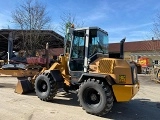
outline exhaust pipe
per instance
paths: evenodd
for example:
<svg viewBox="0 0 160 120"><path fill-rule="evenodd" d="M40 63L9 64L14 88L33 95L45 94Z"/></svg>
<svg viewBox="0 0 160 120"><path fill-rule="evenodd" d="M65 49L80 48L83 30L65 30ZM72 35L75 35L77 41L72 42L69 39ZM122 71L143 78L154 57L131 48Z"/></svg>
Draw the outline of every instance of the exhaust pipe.
<svg viewBox="0 0 160 120"><path fill-rule="evenodd" d="M120 42L120 59L123 59L124 57L124 43L126 39L127 38L123 38Z"/></svg>

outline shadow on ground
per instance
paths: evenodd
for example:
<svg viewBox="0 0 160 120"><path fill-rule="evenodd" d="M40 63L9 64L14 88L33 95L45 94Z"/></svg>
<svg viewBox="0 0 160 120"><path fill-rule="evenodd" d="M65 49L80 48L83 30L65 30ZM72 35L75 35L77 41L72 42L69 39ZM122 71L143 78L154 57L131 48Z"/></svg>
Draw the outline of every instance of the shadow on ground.
<svg viewBox="0 0 160 120"><path fill-rule="evenodd" d="M15 89L16 85L15 84L7 83L0 83L0 88L11 88Z"/></svg>
<svg viewBox="0 0 160 120"><path fill-rule="evenodd" d="M79 101L78 103L77 99L78 101L77 94L73 92L67 92L69 93L65 92L58 92L57 94L51 102L50 100L50 103L59 104L67 105L72 106L79 106ZM26 93L23 95L36 96L36 94L33 90L32 92ZM38 97L37 98L38 100Z"/></svg>
<svg viewBox="0 0 160 120"><path fill-rule="evenodd" d="M64 93L57 94L55 98L52 100L54 101L50 101L53 103L66 105L73 106L79 106L78 98L76 93L70 92L69 93L63 92Z"/></svg>
<svg viewBox="0 0 160 120"><path fill-rule="evenodd" d="M154 120L159 119L160 107L160 102L153 102L149 99L134 99L129 102L123 103L117 103L115 102L111 111L107 114L103 116L102 117L102 118L106 118L116 120L150 120ZM72 106L79 106L78 97L77 99L77 94L72 92L67 93L65 92L61 92L63 93L58 93L54 99L54 100L49 103L60 104ZM35 95L35 93L31 93L27 95Z"/></svg>
<svg viewBox="0 0 160 120"><path fill-rule="evenodd" d="M149 100L151 99L134 99L129 102L125 103L117 103L115 102L113 107L111 111L107 114L103 116L102 117L102 118L106 118L116 120L149 120L154 120L159 119L160 107L160 102L153 102ZM65 93L63 97L69 98L69 100L58 98L56 98L51 102L54 103L66 105L75 106L79 106L79 102L76 100L78 99L76 94L72 93Z"/></svg>
<svg viewBox="0 0 160 120"><path fill-rule="evenodd" d="M115 103L112 110L107 114L103 117L116 120L125 120L123 119L130 120L154 120L159 119L160 107L160 102L151 102L150 99L135 99L127 103Z"/></svg>
<svg viewBox="0 0 160 120"><path fill-rule="evenodd" d="M77 99L77 94L73 92L67 92L69 93L65 92L58 92L56 96L57 97L53 97L55 98L51 101L49 102L51 103L60 104L72 106L79 106L78 97ZM36 94L33 90L32 92L26 93L23 95L36 96ZM38 97L37 98L38 100Z"/></svg>

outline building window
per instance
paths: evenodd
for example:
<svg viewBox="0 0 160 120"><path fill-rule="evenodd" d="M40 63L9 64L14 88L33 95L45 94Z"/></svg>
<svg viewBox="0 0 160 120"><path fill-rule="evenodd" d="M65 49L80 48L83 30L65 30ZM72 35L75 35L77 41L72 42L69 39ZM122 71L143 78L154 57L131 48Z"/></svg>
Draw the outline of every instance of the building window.
<svg viewBox="0 0 160 120"><path fill-rule="evenodd" d="M134 57L134 61L137 62L138 56L136 54Z"/></svg>
<svg viewBox="0 0 160 120"><path fill-rule="evenodd" d="M132 54L131 56L131 61L135 60L134 59L134 56Z"/></svg>
<svg viewBox="0 0 160 120"><path fill-rule="evenodd" d="M156 60L153 62L157 65L158 64L158 60Z"/></svg>
<svg viewBox="0 0 160 120"><path fill-rule="evenodd" d="M142 57L140 56L138 56L138 59Z"/></svg>

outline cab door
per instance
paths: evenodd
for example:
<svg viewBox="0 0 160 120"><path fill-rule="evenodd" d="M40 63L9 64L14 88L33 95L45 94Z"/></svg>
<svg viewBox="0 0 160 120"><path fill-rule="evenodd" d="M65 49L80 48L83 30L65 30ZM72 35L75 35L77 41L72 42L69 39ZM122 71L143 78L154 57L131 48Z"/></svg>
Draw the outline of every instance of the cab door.
<svg viewBox="0 0 160 120"><path fill-rule="evenodd" d="M78 31L74 32L74 38L73 38L71 51L70 54L71 52L69 63L69 68L72 82L76 83L80 77L81 75L84 71L84 58L85 54L84 56L85 52L85 32L83 31Z"/></svg>

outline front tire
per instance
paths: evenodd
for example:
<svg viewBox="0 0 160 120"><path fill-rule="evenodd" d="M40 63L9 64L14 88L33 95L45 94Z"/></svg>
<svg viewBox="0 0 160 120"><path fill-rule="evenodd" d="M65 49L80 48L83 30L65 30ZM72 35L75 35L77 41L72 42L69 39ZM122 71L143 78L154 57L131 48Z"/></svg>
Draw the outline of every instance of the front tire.
<svg viewBox="0 0 160 120"><path fill-rule="evenodd" d="M50 101L54 98L57 93L57 87L56 83L52 77L49 73L44 73L46 74L42 74L37 77L35 81L35 90L36 94L38 97L39 98L44 101Z"/></svg>
<svg viewBox="0 0 160 120"><path fill-rule="evenodd" d="M85 80L80 86L78 92L78 96L80 104L85 111L91 114L92 114L100 116L105 114L109 112L111 109L113 105L113 96L112 92L107 84L104 84L104 82L98 80L92 79L87 79L89 80Z"/></svg>

